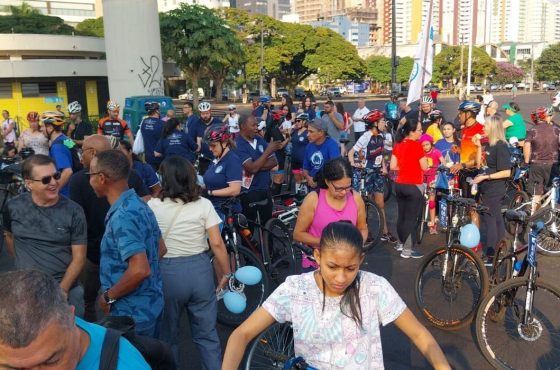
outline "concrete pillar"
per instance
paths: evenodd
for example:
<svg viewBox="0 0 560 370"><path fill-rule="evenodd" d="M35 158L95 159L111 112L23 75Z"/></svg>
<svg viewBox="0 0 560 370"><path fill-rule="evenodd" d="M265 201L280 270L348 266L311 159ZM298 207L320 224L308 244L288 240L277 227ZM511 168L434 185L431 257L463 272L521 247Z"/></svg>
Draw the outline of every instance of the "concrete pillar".
<svg viewBox="0 0 560 370"><path fill-rule="evenodd" d="M105 42L110 99L117 101L123 108L125 97L140 95L164 95L163 70L157 0L103 0L103 10Z"/></svg>

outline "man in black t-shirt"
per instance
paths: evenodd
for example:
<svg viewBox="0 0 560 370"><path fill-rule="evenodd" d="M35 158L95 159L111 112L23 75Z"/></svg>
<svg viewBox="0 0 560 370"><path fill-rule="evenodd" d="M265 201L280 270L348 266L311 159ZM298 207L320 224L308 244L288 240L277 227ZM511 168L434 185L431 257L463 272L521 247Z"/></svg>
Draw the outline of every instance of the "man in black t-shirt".
<svg viewBox="0 0 560 370"><path fill-rule="evenodd" d="M111 149L110 143L106 136L99 135L93 135L87 137L84 141L82 149L83 154L82 159L85 168L72 175L69 182L70 190L70 198L83 208L87 222L87 258L86 265L82 272L80 279L84 287L85 319L91 322L96 321L96 308L97 296L100 286L99 276L100 246L105 229L105 218L110 206L105 198L98 198L90 185L88 171L91 160L97 153ZM129 187L134 189L140 197L149 197L149 192L142 179L132 170L129 179Z"/></svg>
<svg viewBox="0 0 560 370"><path fill-rule="evenodd" d="M74 101L69 104L67 108L69 114L69 118L66 123L65 130L65 135L72 139L80 148L83 144L84 137L92 134L92 129L91 125L87 120L83 120L81 114L82 108L78 101Z"/></svg>

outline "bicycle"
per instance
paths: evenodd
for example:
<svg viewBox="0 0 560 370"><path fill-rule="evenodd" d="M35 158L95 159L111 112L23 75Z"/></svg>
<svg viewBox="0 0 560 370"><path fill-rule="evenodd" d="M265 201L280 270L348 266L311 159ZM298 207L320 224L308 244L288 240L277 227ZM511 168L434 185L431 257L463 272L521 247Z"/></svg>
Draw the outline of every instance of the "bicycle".
<svg viewBox="0 0 560 370"><path fill-rule="evenodd" d="M416 302L422 314L432 325L445 330L454 330L464 327L472 321L480 302L488 290L488 278L486 268L480 257L469 248L459 244L461 227L467 223L470 211L485 212L487 208L479 205L472 199L438 193L444 199L440 204L440 220L447 228L447 245L436 249L424 257L419 266L415 282L415 294ZM447 220L451 221L450 225L447 225Z"/></svg>
<svg viewBox="0 0 560 370"><path fill-rule="evenodd" d="M505 281L497 285L483 300L477 313L476 320L476 335L478 346L488 362L497 369L557 369L560 362L560 346L558 342L560 335L560 316L557 311L560 306L560 289L552 284L539 278L536 261L538 240L538 234L543 230L544 224L540 222L530 222L531 230L529 234L528 252L520 264L517 277ZM528 269L529 275L524 277Z"/></svg>
<svg viewBox="0 0 560 370"><path fill-rule="evenodd" d="M368 226L368 238L365 242L363 251L368 252L379 243L383 232L383 219L380 210L374 202L370 200L369 193L366 187L366 178L375 170L363 168L359 168L360 172L359 192L364 202L366 214L366 222Z"/></svg>

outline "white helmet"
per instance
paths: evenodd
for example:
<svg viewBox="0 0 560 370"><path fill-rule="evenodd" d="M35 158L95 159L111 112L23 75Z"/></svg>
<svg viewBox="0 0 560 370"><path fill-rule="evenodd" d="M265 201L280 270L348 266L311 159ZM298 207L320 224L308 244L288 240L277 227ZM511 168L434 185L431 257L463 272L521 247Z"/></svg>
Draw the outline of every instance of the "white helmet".
<svg viewBox="0 0 560 370"><path fill-rule="evenodd" d="M259 122L257 128L259 130L264 130L266 127L266 121L263 120Z"/></svg>
<svg viewBox="0 0 560 370"><path fill-rule="evenodd" d="M68 105L67 109L70 114L79 113L81 112L82 108L82 107L78 101L73 101Z"/></svg>
<svg viewBox="0 0 560 370"><path fill-rule="evenodd" d="M107 104L107 110L110 111L119 111L120 109L120 105L114 101L110 100L109 100Z"/></svg>
<svg viewBox="0 0 560 370"><path fill-rule="evenodd" d="M422 104L433 104L433 99L429 96L423 96L422 100Z"/></svg>
<svg viewBox="0 0 560 370"><path fill-rule="evenodd" d="M201 102L200 104L199 102L198 109L201 113L202 112L210 111L211 107L211 104L208 102Z"/></svg>

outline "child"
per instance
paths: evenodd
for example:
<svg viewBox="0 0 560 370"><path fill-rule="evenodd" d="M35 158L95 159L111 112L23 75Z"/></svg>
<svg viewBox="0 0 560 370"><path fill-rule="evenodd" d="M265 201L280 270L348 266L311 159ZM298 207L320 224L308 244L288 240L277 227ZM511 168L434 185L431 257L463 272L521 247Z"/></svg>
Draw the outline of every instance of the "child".
<svg viewBox="0 0 560 370"><path fill-rule="evenodd" d="M443 117L442 113L438 110L434 110L429 114L429 118L431 122L430 124L427 128L425 133L428 135L432 136L434 142L436 142L443 138L443 137L440 126L443 121Z"/></svg>
<svg viewBox="0 0 560 370"><path fill-rule="evenodd" d="M436 181L437 167L445 161L440 151L433 147L433 138L429 135L425 134L420 137L420 142L424 150L428 162L429 168L424 173L424 175L426 186L429 186ZM430 234L437 234L436 211L436 195L435 190L431 189L429 196L429 212L430 220L428 223Z"/></svg>
<svg viewBox="0 0 560 370"><path fill-rule="evenodd" d="M435 369L450 369L450 365L438 344L428 330L418 321L386 279L369 272L359 270L365 256L362 250L363 240L361 233L355 226L345 222L333 222L326 226L320 240L320 249L314 250L314 257L320 266L318 270L300 275L289 276L253 314L231 334L226 348L222 370L237 369L242 358L247 344L262 331L275 322L291 322L293 327L295 355L302 356L310 366L321 369L343 368L348 369L383 369L383 357L379 327L394 322L413 342Z"/></svg>
<svg viewBox="0 0 560 370"><path fill-rule="evenodd" d="M459 143L455 137L455 128L452 122L447 122L442 125L443 138L438 141L435 141L435 148L440 151L445 160L445 163L447 167L460 162L460 154Z"/></svg>

